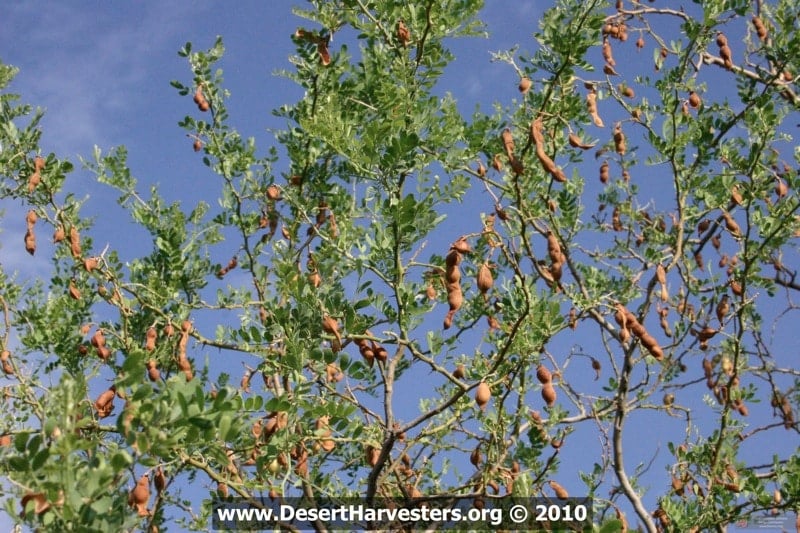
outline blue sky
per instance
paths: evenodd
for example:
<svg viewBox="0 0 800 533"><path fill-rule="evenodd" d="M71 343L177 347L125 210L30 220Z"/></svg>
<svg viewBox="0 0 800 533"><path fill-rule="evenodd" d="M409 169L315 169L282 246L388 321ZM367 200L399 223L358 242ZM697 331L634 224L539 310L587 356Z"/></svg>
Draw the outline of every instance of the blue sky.
<svg viewBox="0 0 800 533"><path fill-rule="evenodd" d="M224 38L227 53L220 65L224 70L225 86L233 93L229 101L230 121L244 137L254 136L263 153L276 142L269 130L285 125L269 111L300 98L303 92L290 81L273 75L277 69L289 69L288 56L295 50L289 36L298 26L310 24L290 13L295 1L247 1L234 2L6 2L0 8L4 28L0 36L0 59L22 69L9 90L21 94L24 100L47 110L43 123L43 150L69 157L77 164L78 155L90 159L95 144L105 151L114 146L127 145L132 173L139 179L142 188L157 182L166 199L190 202L202 196L213 202L218 183L192 151L191 142L176 123L192 111L191 101L168 86L171 79L190 82L188 64L175 53L187 40L197 48L208 48L219 34ZM517 76L508 65L490 62L490 50L505 50L519 43L521 51L534 52L537 46L531 35L536 29L542 2L497 0L484 10L483 18L491 35L490 40L466 39L451 43L457 58L445 75L441 86L455 95L462 111L469 114L477 102L488 112L496 99L507 105L517 96ZM92 197L85 207L107 229L99 231L96 246L101 249L105 243L130 254L136 253L136 230L127 222L128 216L116 206L114 192L94 182L91 174L78 169L68 180L70 190ZM646 410L635 413L628 422L628 468L648 462L659 449L653 472L662 484L664 463L671 459L664 443L683 427L680 420L656 433L653 419ZM14 205L4 205L7 215L2 224L4 264L39 273L49 266L31 266L26 256L5 243L6 236L22 234L22 217L12 217ZM569 472L570 459L577 461L586 454L575 438L563 451L561 472ZM592 331L584 337L559 346L566 351L581 343L589 350L597 331ZM627 59L651 57L649 49L637 57L630 46L627 51L615 52L623 70ZM697 399L695 424L711 420L712 412ZM600 436L586 423L585 444L594 452ZM564 483L574 495L581 492L578 476L566 474ZM464 210L475 216L489 207L483 203ZM652 494L664 492L665 486L649 486ZM654 188L654 198L666 190L663 184ZM287 163L278 161L276 172L286 171ZM42 239L42 256L48 253L46 239ZM462 222L452 218L448 223L457 228ZM600 387L587 378L586 387ZM586 362L577 357L572 365ZM443 314L441 305L434 313ZM0 514L0 527L6 525Z"/></svg>

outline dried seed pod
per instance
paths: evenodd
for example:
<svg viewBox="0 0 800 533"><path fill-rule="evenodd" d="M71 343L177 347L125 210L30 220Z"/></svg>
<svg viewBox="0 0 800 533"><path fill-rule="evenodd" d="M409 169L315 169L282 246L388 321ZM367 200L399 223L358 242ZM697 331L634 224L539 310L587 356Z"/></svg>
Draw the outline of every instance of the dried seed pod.
<svg viewBox="0 0 800 533"><path fill-rule="evenodd" d="M177 367L183 372L186 378L187 382L192 381L193 377L193 372L191 362L184 356L178 359Z"/></svg>
<svg viewBox="0 0 800 533"><path fill-rule="evenodd" d="M696 93L697 92L691 91L689 95L688 102L691 107L695 109L700 108L698 107L702 104L700 96Z"/></svg>
<svg viewBox="0 0 800 533"><path fill-rule="evenodd" d="M427 296L429 300L435 300L437 296L437 292L433 284L429 282L426 288L426 296Z"/></svg>
<svg viewBox="0 0 800 533"><path fill-rule="evenodd" d="M547 482L551 488L555 493L557 498L561 500L566 500L570 497L566 489L558 483L552 480Z"/></svg>
<svg viewBox="0 0 800 533"><path fill-rule="evenodd" d="M555 164L552 159L548 156L544 150L544 138L542 132L543 124L540 117L533 121L531 128L531 132L536 145L536 154L544 169L557 181L562 182L566 182L567 178L563 171L558 167Z"/></svg>
<svg viewBox="0 0 800 533"><path fill-rule="evenodd" d="M477 277L477 286L481 293L485 296L488 291L492 288L493 284L493 279L490 268L487 263L483 262L478 270Z"/></svg>
<svg viewBox="0 0 800 533"><path fill-rule="evenodd" d="M339 331L339 326L337 321L329 315L325 314L322 320L322 327L325 332L329 334L334 335L335 339L335 343L331 343L335 353L341 350L341 335Z"/></svg>
<svg viewBox="0 0 800 533"><path fill-rule="evenodd" d="M548 407L552 407L555 403L557 396L556 392L551 382L549 382L544 384L541 393L543 399Z"/></svg>
<svg viewBox="0 0 800 533"><path fill-rule="evenodd" d="M160 378L160 373L157 367L157 361L154 359L149 359L146 364L147 371L149 380L156 383Z"/></svg>
<svg viewBox="0 0 800 533"><path fill-rule="evenodd" d="M466 369L464 364L463 363L459 363L453 372L453 376L457 379L463 379L466 375Z"/></svg>
<svg viewBox="0 0 800 533"><path fill-rule="evenodd" d="M604 127L604 124L602 120L599 115L597 107L597 93L593 90L587 94L586 98L587 108L589 113L593 120L594 124L598 127Z"/></svg>
<svg viewBox="0 0 800 533"><path fill-rule="evenodd" d="M499 154L495 154L495 155L492 162L492 166L497 172L501 171L503 167L501 159Z"/></svg>
<svg viewBox="0 0 800 533"><path fill-rule="evenodd" d="M99 266L99 259L96 257L90 257L83 260L83 265L86 271L90 273Z"/></svg>
<svg viewBox="0 0 800 533"><path fill-rule="evenodd" d="M520 93L525 94L529 91L532 85L532 84L531 80L527 77L522 77L519 83L518 88L520 92Z"/></svg>
<svg viewBox="0 0 800 533"><path fill-rule="evenodd" d="M778 178L776 184L775 191L777 195L779 200L786 196L788 193L788 185L782 179Z"/></svg>
<svg viewBox="0 0 800 533"><path fill-rule="evenodd" d="M116 387L112 385L109 389L100 394L94 403L94 407L97 413L99 418L104 418L110 416L114 408L113 401L116 395Z"/></svg>
<svg viewBox="0 0 800 533"><path fill-rule="evenodd" d="M128 503L130 507L135 507L139 516L148 516L147 504L150 498L149 479L149 475L145 473L138 481L136 485L129 494Z"/></svg>
<svg viewBox="0 0 800 533"><path fill-rule="evenodd" d="M557 263L563 262L563 256L559 241L555 235L552 231L548 231L546 236L547 238L547 247L549 256L552 262Z"/></svg>
<svg viewBox="0 0 800 533"><path fill-rule="evenodd" d="M752 22L758 36L761 41L766 41L768 37L768 31L765 25L760 17L755 14L752 18Z"/></svg>
<svg viewBox="0 0 800 533"><path fill-rule="evenodd" d="M28 492L21 498L22 513L20 515L24 517L29 503L33 501L33 512L39 516L49 510L51 506L46 497L46 493L40 492L36 493Z"/></svg>
<svg viewBox="0 0 800 533"><path fill-rule="evenodd" d="M68 292L70 297L75 300L80 300L81 298L81 293L79 289L75 286L74 281L70 281Z"/></svg>
<svg viewBox="0 0 800 533"><path fill-rule="evenodd" d="M271 201L277 201L281 199L280 188L274 184L270 184L266 190L266 194L267 198Z"/></svg>
<svg viewBox="0 0 800 533"><path fill-rule="evenodd" d="M450 311L453 312L457 311L461 306L463 302L463 295L459 285L454 287L448 287L448 303L450 307Z"/></svg>
<svg viewBox="0 0 800 533"><path fill-rule="evenodd" d="M613 57L612 50L609 40L606 38L604 38L602 46L602 55L608 65L612 67L616 65L616 63Z"/></svg>
<svg viewBox="0 0 800 533"><path fill-rule="evenodd" d="M730 213L724 211L722 215L725 222L726 229L735 237L741 237L741 232L740 228L738 224Z"/></svg>
<svg viewBox="0 0 800 533"><path fill-rule="evenodd" d="M24 239L25 249L30 255L34 255L36 250L36 240L35 235L31 227L26 232Z"/></svg>
<svg viewBox="0 0 800 533"><path fill-rule="evenodd" d="M451 250L455 250L462 254L471 252L471 248L465 236L463 236L451 244Z"/></svg>
<svg viewBox="0 0 800 533"><path fill-rule="evenodd" d="M624 155L626 152L626 141L625 136L621 128L621 123L617 123L614 128L613 137L616 152L620 155Z"/></svg>
<svg viewBox="0 0 800 533"><path fill-rule="evenodd" d="M482 462L482 455L480 449L480 444L478 444L470 454L470 460L471 464L477 468L479 468Z"/></svg>
<svg viewBox="0 0 800 533"><path fill-rule="evenodd" d="M584 144L580 137L573 133L568 134L568 141L570 146L584 150L588 150L594 147L597 143L589 144Z"/></svg>
<svg viewBox="0 0 800 533"><path fill-rule="evenodd" d="M479 177L485 177L487 170L481 160L478 160L477 163L478 165L476 169L476 172Z"/></svg>
<svg viewBox="0 0 800 533"><path fill-rule="evenodd" d="M167 480L165 475L161 466L159 466L156 471L154 478L154 485L158 493L161 494L166 487Z"/></svg>
<svg viewBox="0 0 800 533"><path fill-rule="evenodd" d="M158 333L155 327L150 326L145 334L145 338L144 349L150 352L156 349L156 338L158 337Z"/></svg>
<svg viewBox="0 0 800 533"><path fill-rule="evenodd" d="M411 39L410 35L410 31L402 19L397 22L396 31L396 35L403 47L407 47Z"/></svg>
<svg viewBox="0 0 800 533"><path fill-rule="evenodd" d="M72 226L69 233L69 240L72 254L74 258L78 259L81 257L82 253L80 241L80 236L78 231L76 227Z"/></svg>
<svg viewBox="0 0 800 533"><path fill-rule="evenodd" d="M546 384L551 383L552 379L552 375L550 371L543 364L539 364L537 368L536 374L537 378L542 384Z"/></svg>
<svg viewBox="0 0 800 533"><path fill-rule="evenodd" d="M489 386L483 381L481 381L476 389L475 398L476 403L482 411L485 411L488 403L491 398L491 391Z"/></svg>
<svg viewBox="0 0 800 533"><path fill-rule="evenodd" d="M577 313L576 308L572 307L569 312L568 317L568 322L570 329L575 330L577 326Z"/></svg>
<svg viewBox="0 0 800 533"><path fill-rule="evenodd" d="M719 302L716 307L716 315L721 325L728 312L730 308L729 297L727 294L724 294Z"/></svg>
<svg viewBox="0 0 800 533"><path fill-rule="evenodd" d="M505 128L501 134L501 138L505 152L509 159L514 160L514 150L515 146L511 132L510 128Z"/></svg>
<svg viewBox="0 0 800 533"><path fill-rule="evenodd" d="M720 46L719 53L723 61L725 68L729 70L731 69L733 64L732 61L732 52L729 46L727 45Z"/></svg>
<svg viewBox="0 0 800 533"><path fill-rule="evenodd" d="M591 365L596 374L595 381L599 380L601 373L602 367L600 361L592 357L591 360Z"/></svg>
<svg viewBox="0 0 800 533"><path fill-rule="evenodd" d="M635 97L635 93L631 86L625 86L621 91L622 95L626 97L631 99Z"/></svg>
<svg viewBox="0 0 800 533"><path fill-rule="evenodd" d="M605 161L601 164L600 169L599 178L601 183L606 184L609 180L610 176L609 175L609 165L608 161Z"/></svg>

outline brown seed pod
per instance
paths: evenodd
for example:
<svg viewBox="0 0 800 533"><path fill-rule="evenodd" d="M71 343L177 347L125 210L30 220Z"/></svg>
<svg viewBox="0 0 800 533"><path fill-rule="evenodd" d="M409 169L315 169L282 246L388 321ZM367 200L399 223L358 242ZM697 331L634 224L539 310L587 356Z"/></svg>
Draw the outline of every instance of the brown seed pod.
<svg viewBox="0 0 800 533"><path fill-rule="evenodd" d="M36 240L35 235L32 228L29 228L26 232L24 239L25 249L30 255L34 255L36 250Z"/></svg>
<svg viewBox="0 0 800 533"><path fill-rule="evenodd" d="M532 84L531 80L527 77L522 77L519 83L518 88L519 92L523 94L526 94L530 89L532 85Z"/></svg>
<svg viewBox="0 0 800 533"><path fill-rule="evenodd" d="M479 468L481 464L483 458L480 449L480 444L478 444L470 454L470 460L471 464L477 468Z"/></svg>
<svg viewBox="0 0 800 533"><path fill-rule="evenodd" d="M94 403L94 407L97 413L99 418L104 418L110 416L114 408L113 401L116 395L116 387L112 385L109 389L100 394Z"/></svg>
<svg viewBox="0 0 800 533"><path fill-rule="evenodd" d="M602 46L602 55L608 65L612 67L616 65L616 63L613 57L612 50L609 40L606 38L604 38Z"/></svg>
<svg viewBox="0 0 800 533"><path fill-rule="evenodd" d="M203 147L203 142L199 139L195 139L192 145L193 151L195 152L199 152Z"/></svg>
<svg viewBox="0 0 800 533"><path fill-rule="evenodd" d="M75 300L80 300L81 298L81 293L79 289L75 286L74 281L70 281L68 292L70 297Z"/></svg>
<svg viewBox="0 0 800 533"><path fill-rule="evenodd" d="M378 463L380 456L380 449L376 448L372 446L368 445L366 448L366 454L365 452L367 464L372 467L375 467Z"/></svg>
<svg viewBox="0 0 800 533"><path fill-rule="evenodd" d="M621 123L617 123L614 128L613 137L616 152L620 155L624 155L626 152L626 139L624 134L621 128Z"/></svg>
<svg viewBox="0 0 800 533"><path fill-rule="evenodd" d="M396 35L403 47L407 47L411 39L410 35L410 31L402 19L397 22L396 29Z"/></svg>
<svg viewBox="0 0 800 533"><path fill-rule="evenodd" d="M551 383L552 379L552 375L550 371L543 364L539 364L537 368L536 374L537 378L542 384L546 384Z"/></svg>
<svg viewBox="0 0 800 533"><path fill-rule="evenodd" d="M160 378L160 373L157 367L157 363L155 359L150 359L146 364L147 371L149 380L156 383Z"/></svg>
<svg viewBox="0 0 800 533"><path fill-rule="evenodd" d="M732 68L732 52L729 46L723 44L719 50L720 57L722 58L725 68L729 70Z"/></svg>
<svg viewBox="0 0 800 533"><path fill-rule="evenodd" d="M426 288L426 296L427 296L429 300L435 300L437 296L437 292L433 284L429 282Z"/></svg>
<svg viewBox="0 0 800 533"><path fill-rule="evenodd" d="M552 231L547 231L547 247L549 256L552 262L557 263L563 262L563 256L561 248L558 239Z"/></svg>
<svg viewBox="0 0 800 533"><path fill-rule="evenodd" d="M584 144L580 137L573 133L568 134L568 141L570 146L584 150L588 150L594 147L597 143L589 144Z"/></svg>
<svg viewBox="0 0 800 533"><path fill-rule="evenodd" d="M80 241L80 236L78 231L76 227L72 226L69 233L69 240L72 254L74 258L78 259L81 257L82 253Z"/></svg>
<svg viewBox="0 0 800 533"><path fill-rule="evenodd" d="M544 384L541 393L543 399L548 407L552 407L555 403L557 396L556 392L551 382L549 382Z"/></svg>
<svg viewBox="0 0 800 533"><path fill-rule="evenodd" d="M448 289L448 303L450 307L450 311L453 312L457 311L461 306L463 302L463 295L459 285Z"/></svg>
<svg viewBox="0 0 800 533"><path fill-rule="evenodd" d="M503 167L502 162L500 158L500 154L495 154L495 155L492 161L492 166L497 172L501 171Z"/></svg>
<svg viewBox="0 0 800 533"><path fill-rule="evenodd" d="M28 181L28 194L32 194L36 188L41 182L41 176L38 170L36 170L29 176Z"/></svg>
<svg viewBox="0 0 800 533"><path fill-rule="evenodd" d="M266 194L267 198L272 201L277 201L281 199L280 188L276 185L272 184L267 187Z"/></svg>
<svg viewBox="0 0 800 533"><path fill-rule="evenodd" d="M702 102L700 97L696 92L692 91L691 91L689 95L688 102L691 107L695 109L699 108Z"/></svg>
<svg viewBox="0 0 800 533"><path fill-rule="evenodd" d="M150 498L149 479L149 475L145 473L138 481L136 485L129 494L128 501L129 507L135 507L139 516L148 516L147 504Z"/></svg>
<svg viewBox="0 0 800 533"><path fill-rule="evenodd" d="M167 480L165 475L161 466L159 466L156 471L154 478L154 485L158 493L161 494L166 487Z"/></svg>
<svg viewBox="0 0 800 533"><path fill-rule="evenodd" d="M475 398L476 403L482 411L485 411L488 403L491 398L491 391L489 386L484 382L482 380L476 389Z"/></svg>
<svg viewBox="0 0 800 533"><path fill-rule="evenodd" d="M28 492L23 495L20 502L22 507L22 511L21 516L24 516L29 503L33 501L33 512L39 516L49 510L51 506L46 497L46 493L40 492L36 493Z"/></svg>
<svg viewBox="0 0 800 533"><path fill-rule="evenodd" d="M514 150L515 146L512 134L510 128L505 128L501 134L501 138L505 152L509 159L514 159Z"/></svg>
<svg viewBox="0 0 800 533"><path fill-rule="evenodd" d="M563 171L558 167L555 164L551 158L546 153L544 149L544 140L542 132L543 125L540 117L533 121L531 128L531 132L535 142L536 142L536 154L543 168L557 181L562 182L566 182L567 178Z"/></svg>
<svg viewBox="0 0 800 533"><path fill-rule="evenodd" d="M462 254L471 252L471 248L468 242L464 236L463 236L451 244L451 250L455 250Z"/></svg>
<svg viewBox="0 0 800 533"><path fill-rule="evenodd" d="M66 237L65 232L62 226L58 226L55 231L53 237L53 242L56 243L62 242L65 238Z"/></svg>
<svg viewBox="0 0 800 533"><path fill-rule="evenodd" d="M760 17L755 14L752 18L752 22L758 36L761 41L766 41L768 37L768 31L765 25Z"/></svg>
<svg viewBox="0 0 800 533"><path fill-rule="evenodd" d="M778 178L775 190L779 200L786 196L788 193L788 185L782 179Z"/></svg>
<svg viewBox="0 0 800 533"><path fill-rule="evenodd" d="M597 107L597 93L593 90L587 94L586 98L587 108L589 113L593 120L594 124L598 127L604 127L604 124L602 120L599 115Z"/></svg>
<svg viewBox="0 0 800 533"><path fill-rule="evenodd" d="M622 220L620 216L619 207L615 205L614 210L611 214L611 227L616 231L622 231L623 227L622 224Z"/></svg>
<svg viewBox="0 0 800 533"><path fill-rule="evenodd" d="M595 381L596 381L600 378L601 374L602 367L600 361L592 357L591 360L591 365L596 374Z"/></svg>
<svg viewBox="0 0 800 533"><path fill-rule="evenodd" d="M186 378L187 382L192 381L193 377L193 372L191 362L184 356L178 359L177 367L183 372Z"/></svg>
<svg viewBox="0 0 800 533"><path fill-rule="evenodd" d="M725 222L726 229L735 237L741 237L741 232L740 228L738 224L730 213L724 211L722 215Z"/></svg>
<svg viewBox="0 0 800 533"><path fill-rule="evenodd" d="M626 86L622 89L621 93L626 97L631 99L635 97L635 93L633 89L629 86Z"/></svg>
<svg viewBox="0 0 800 533"><path fill-rule="evenodd" d="M570 497L566 489L558 483L552 480L547 482L551 488L555 493L557 498L561 500L566 500Z"/></svg>
<svg viewBox="0 0 800 533"><path fill-rule="evenodd" d="M478 270L477 277L477 286L481 293L485 296L488 291L492 288L493 284L493 279L490 268L487 263L483 262Z"/></svg>
<svg viewBox="0 0 800 533"><path fill-rule="evenodd" d="M147 329L145 340L145 351L151 351L155 350L156 345L157 333L156 328L152 326Z"/></svg>
<svg viewBox="0 0 800 533"><path fill-rule="evenodd" d="M463 379L466 375L466 369L464 364L463 363L459 363L453 372L453 376L457 379Z"/></svg>
<svg viewBox="0 0 800 533"><path fill-rule="evenodd" d="M609 175L609 165L608 161L605 161L601 164L600 169L599 178L601 183L606 184L609 180L610 176Z"/></svg>
<svg viewBox="0 0 800 533"><path fill-rule="evenodd" d="M320 57L320 62L323 66L327 66L331 63L331 58L326 41L320 41L317 45L317 50Z"/></svg>
<svg viewBox="0 0 800 533"><path fill-rule="evenodd" d="M486 168L480 159L477 161L477 165L476 172L479 177L485 177L487 170Z"/></svg>

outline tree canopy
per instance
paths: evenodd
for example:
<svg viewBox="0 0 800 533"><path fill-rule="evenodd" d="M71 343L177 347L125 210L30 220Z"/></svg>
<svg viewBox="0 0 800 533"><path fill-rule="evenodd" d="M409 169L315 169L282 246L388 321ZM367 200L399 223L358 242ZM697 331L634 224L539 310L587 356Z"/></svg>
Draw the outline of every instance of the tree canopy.
<svg viewBox="0 0 800 533"><path fill-rule="evenodd" d="M16 68L0 64L0 195L6 215L26 219L25 235L3 232L1 253L24 249L47 275L0 268L3 411L0 420L0 489L9 518L34 529L58 531L208 530L214 503L233 497L257 507L277 498L392 500L399 506L461 499L473 505L499 505L504 498L591 498L594 531L723 531L730 525L781 516L794 525L800 490L797 348L791 327L797 320L800 155L793 136L800 118L798 5L793 1L705 0L681 7L666 2L557 0L545 11L529 43L490 55L517 75L519 86L497 87L495 108L463 112L460 96L440 82L461 39L480 39L486 32L479 0L312 0L294 12L307 20L289 37L297 48L282 73L304 90L302 98L273 111L285 124L268 148L240 135L225 109L231 95L223 80L223 37L204 49L188 43L178 51L190 67L184 79L170 82L186 104L186 116L178 125L194 143L186 152L216 175L204 202L169 202L151 182L138 183L127 164L128 146L96 151L81 162L150 238L148 253L122 259L117 242L101 248L92 238L99 220L82 214L94 197L75 194L75 164L40 144L42 113L7 90Z"/></svg>

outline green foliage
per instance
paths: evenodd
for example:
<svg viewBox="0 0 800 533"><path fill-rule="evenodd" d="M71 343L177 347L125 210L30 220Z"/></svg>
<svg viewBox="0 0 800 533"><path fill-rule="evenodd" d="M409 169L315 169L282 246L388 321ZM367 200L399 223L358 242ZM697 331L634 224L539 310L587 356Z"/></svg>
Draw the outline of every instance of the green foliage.
<svg viewBox="0 0 800 533"><path fill-rule="evenodd" d="M769 338L767 324L782 334L797 285L794 253L800 231L797 162L792 133L800 102L795 82L800 52L794 2L760 2L770 39L756 36L749 2L706 1L680 11L625 1L614 11L603 1L558 0L541 18L532 56L503 50L492 54L532 86L515 99L499 89L496 111L462 116L456 95L437 85L453 57L451 39L484 35L480 0L392 2L319 0L296 12L311 25L294 33L291 79L304 89L304 97L273 112L287 124L276 136L286 155L279 176L277 153L239 135L226 110L221 37L208 50L181 47L192 73L171 86L199 108L178 123L202 151L202 162L218 176L217 203L169 204L153 185L145 198L129 168L126 147L96 153L83 165L118 194L118 203L152 240L152 250L123 261L113 243L101 251L92 243L93 221L84 216L71 188L72 164L39 147L41 114L5 90L17 70L0 67L0 194L8 211L36 213L28 232L61 231L47 278L30 279L0 270L4 394L0 433L5 511L17 522L52 531L119 531L173 523L199 531L208 527L211 499L227 493L257 503L270 492L321 497L500 496L553 496L548 481L567 478L569 447L591 458L576 478L594 500L595 532L618 531L635 518L648 531L714 529L770 511L796 511L800 489L800 461L791 454L747 456L747 444L797 437L798 373L779 351L787 338ZM648 460L625 447L639 415L675 429L666 473L648 473ZM128 504L131 489L142 476L165 474L167 487L147 500L143 514ZM538 366L550 368L557 398L548 404ZM736 50L728 66L717 42L722 31ZM474 399L480 383L490 386L491 400L483 409ZM3 235L4 248L22 246L16 236Z"/></svg>

